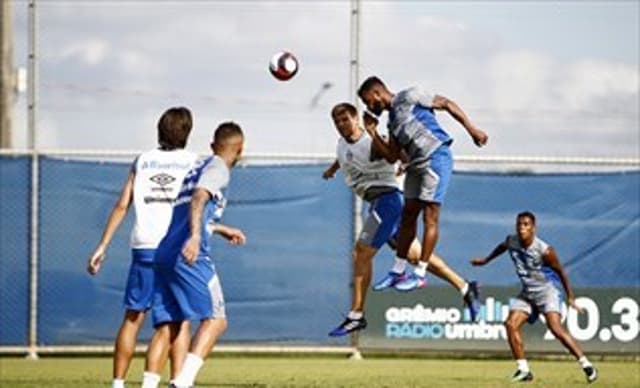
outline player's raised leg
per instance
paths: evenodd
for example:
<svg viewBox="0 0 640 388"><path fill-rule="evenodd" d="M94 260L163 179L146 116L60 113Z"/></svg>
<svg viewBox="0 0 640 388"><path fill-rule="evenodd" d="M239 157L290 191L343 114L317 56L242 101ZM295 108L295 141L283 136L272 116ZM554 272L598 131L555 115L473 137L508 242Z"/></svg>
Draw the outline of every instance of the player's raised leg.
<svg viewBox="0 0 640 388"><path fill-rule="evenodd" d="M380 194L372 201L367 218L357 242L353 250L353 289L351 310L343 322L328 334L332 336L341 336L366 327L367 323L364 317L364 308L367 292L371 282L372 274L372 261L374 256L383 245L389 242L396 233L403 203L402 195L398 189ZM393 268L387 277L393 274ZM380 287L380 282L373 287Z"/></svg>
<svg viewBox="0 0 640 388"><path fill-rule="evenodd" d="M442 258L435 254L431 255L428 271L441 279L446 281L459 291L462 295L464 304L469 310L471 321L476 321L480 308L480 292L478 283L475 281L467 281L451 268L446 263Z"/></svg>
<svg viewBox="0 0 640 388"><path fill-rule="evenodd" d="M353 258L353 288L351 309L347 316L341 324L329 333L330 336L343 336L355 331L365 329L367 324L363 311L368 288L371 282L372 272L372 262L373 258L377 252L378 248L366 245L363 241L358 241L355 246L352 254Z"/></svg>
<svg viewBox="0 0 640 388"><path fill-rule="evenodd" d="M446 263L442 258L435 254L431 254L430 263L427 270L441 279L446 281L459 291L462 295L464 304L469 310L471 320L476 321L479 310L479 300L480 296L478 283L475 281L467 281L451 268ZM410 247L407 260L411 263L417 263L421 255L421 245L415 238ZM402 272L404 275L404 268Z"/></svg>
<svg viewBox="0 0 640 388"><path fill-rule="evenodd" d="M423 209L424 203L417 199L407 199L403 208L398 235L398 243L396 257L397 260L407 260L409 257L409 251L415 239L417 227L417 219ZM410 291L418 288L422 288L426 286L426 273L427 267L426 263L422 263L418 262L414 271L408 276L397 284L395 286L396 289L402 291ZM407 183L405 179L405 188Z"/></svg>

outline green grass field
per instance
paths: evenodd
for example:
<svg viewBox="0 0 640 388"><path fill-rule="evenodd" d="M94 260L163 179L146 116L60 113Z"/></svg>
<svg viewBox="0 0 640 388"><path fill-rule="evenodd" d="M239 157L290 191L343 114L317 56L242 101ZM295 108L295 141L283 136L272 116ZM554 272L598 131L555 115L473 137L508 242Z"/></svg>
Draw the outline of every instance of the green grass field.
<svg viewBox="0 0 640 388"><path fill-rule="evenodd" d="M384 358L375 358L356 361L347 359L326 357L305 357L301 358L279 357L244 357L236 356L218 357L214 354L206 363L198 379L197 387L365 387L369 388L442 387L500 387L513 386L508 380L514 369L514 362L505 360L449 360ZM4 388L49 387L65 387L82 388L110 386L111 360L106 357L76 357L72 358L44 357L36 361L19 358L0 358L0 386ZM550 387L557 388L582 387L586 385L583 374L574 361L540 361L532 360L531 364L536 379L531 383L526 383L526 387ZM601 361L596 364L601 376L594 385L602 387L640 387L640 362L625 362ZM143 366L143 358L135 358L129 374L128 387L139 387Z"/></svg>

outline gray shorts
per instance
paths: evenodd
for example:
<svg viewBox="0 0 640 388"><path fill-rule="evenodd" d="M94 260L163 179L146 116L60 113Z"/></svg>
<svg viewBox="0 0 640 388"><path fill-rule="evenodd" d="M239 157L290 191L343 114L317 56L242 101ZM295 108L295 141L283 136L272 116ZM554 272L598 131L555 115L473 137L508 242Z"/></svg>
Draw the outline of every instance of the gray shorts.
<svg viewBox="0 0 640 388"><path fill-rule="evenodd" d="M447 190L452 173L453 167L453 160L449 146L443 145L432 153L427 163L423 167L411 166L407 171L404 183L404 195L406 199L417 199L428 202L442 203Z"/></svg>
<svg viewBox="0 0 640 388"><path fill-rule="evenodd" d="M555 312L561 313L562 294L555 286L551 285L537 292L531 292L523 289L518 296L510 301L510 310L516 310L525 312L529 315L540 313Z"/></svg>

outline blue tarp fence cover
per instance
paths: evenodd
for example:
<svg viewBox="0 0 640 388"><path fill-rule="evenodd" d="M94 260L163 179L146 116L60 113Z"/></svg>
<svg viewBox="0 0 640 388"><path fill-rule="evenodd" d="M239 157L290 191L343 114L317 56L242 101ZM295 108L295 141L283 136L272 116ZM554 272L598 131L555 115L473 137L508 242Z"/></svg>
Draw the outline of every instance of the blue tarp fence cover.
<svg viewBox="0 0 640 388"><path fill-rule="evenodd" d="M230 343L347 344L347 340L329 339L326 334L349 308L350 292L353 198L340 176L328 182L320 178L325 165L240 166L234 170L228 194L230 201L223 222L243 229L248 239L246 246L236 247L219 240L214 245L215 264L220 272L230 326L222 341ZM468 265L469 258L486 254L514 228L516 213L530 209L538 216L538 235L555 247L575 287L610 288L638 288L640 280L640 171L614 173L519 175L480 173L455 173L441 213L441 230L437 250L456 271L473 274L484 285L506 286L518 283L508 257L493 262L491 271L476 271ZM82 345L111 344L123 316L122 297L130 258L128 241L132 218L131 211L114 238L101 272L93 278L86 273L86 262L98 240L128 172L127 163L74 161L41 157L39 175L37 344L42 345ZM0 346L24 346L28 345L30 285L29 281L31 196L31 157L0 157ZM375 258L375 277L385 273L394 255L386 248ZM152 329L149 321L139 338L148 341Z"/></svg>

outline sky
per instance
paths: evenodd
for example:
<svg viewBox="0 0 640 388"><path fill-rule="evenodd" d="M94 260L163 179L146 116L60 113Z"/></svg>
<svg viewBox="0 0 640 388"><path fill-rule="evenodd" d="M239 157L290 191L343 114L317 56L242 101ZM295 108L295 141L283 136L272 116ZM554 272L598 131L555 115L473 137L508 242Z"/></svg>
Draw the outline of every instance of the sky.
<svg viewBox="0 0 640 388"><path fill-rule="evenodd" d="M350 3L346 1L92 1L38 1L39 61L37 144L40 149L145 150L156 146L156 120L169 106L188 106L196 118L188 148L205 153L213 130L220 121L235 120L243 126L247 140L247 153L333 154L337 137L328 114L333 104L350 100ZM374 74L380 76L394 92L414 85L456 101L476 125L489 134L489 145L477 150L463 128L443 112L437 117L455 139L453 150L455 155L607 157L640 157L640 46L640 1L446 1L361 1L360 68L361 79ZM14 58L17 67L27 66L27 1L13 1L15 41ZM268 72L268 63L273 53L285 49L297 55L301 71L289 82L276 81ZM26 94L18 95L15 113L14 143L17 148L27 147ZM311 101L327 81L332 84L312 107Z"/></svg>

